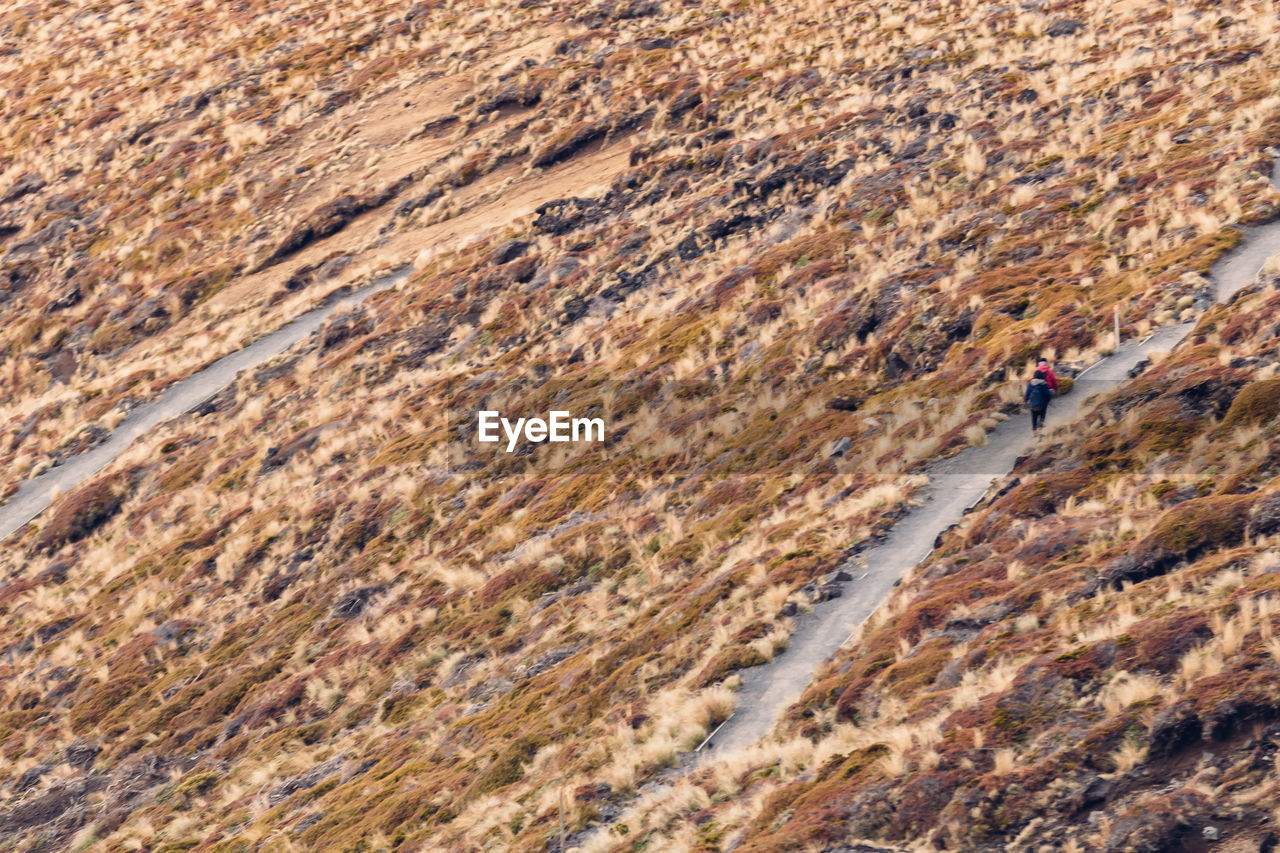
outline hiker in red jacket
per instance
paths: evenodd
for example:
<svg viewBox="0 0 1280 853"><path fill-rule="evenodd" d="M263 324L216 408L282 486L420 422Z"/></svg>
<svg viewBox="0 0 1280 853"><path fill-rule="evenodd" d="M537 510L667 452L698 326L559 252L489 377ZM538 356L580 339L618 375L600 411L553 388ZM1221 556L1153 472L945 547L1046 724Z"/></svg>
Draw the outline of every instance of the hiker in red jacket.
<svg viewBox="0 0 1280 853"><path fill-rule="evenodd" d="M1056 396L1059 391L1058 381L1047 359L1041 358L1038 363L1037 370L1044 374L1044 379L1047 383L1052 394Z"/></svg>

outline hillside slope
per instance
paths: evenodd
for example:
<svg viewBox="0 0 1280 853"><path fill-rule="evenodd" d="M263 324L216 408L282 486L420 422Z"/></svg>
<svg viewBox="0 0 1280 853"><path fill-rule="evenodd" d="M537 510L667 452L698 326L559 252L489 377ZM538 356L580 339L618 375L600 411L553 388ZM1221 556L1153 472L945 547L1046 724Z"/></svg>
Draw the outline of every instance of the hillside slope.
<svg viewBox="0 0 1280 853"><path fill-rule="evenodd" d="M1276 431L1280 403L1275 316L1280 278L1267 273L1229 305L1210 310L1186 346L1103 400L1079 436L1041 445L960 527L944 535L933 554L794 706L776 740L697 770L657 806L642 802L625 825L676 838L732 839L739 850L833 849L853 838L944 849L1183 850L1221 839L1232 850L1271 850L1279 839L1275 764L1280 644L1273 636L1277 611L1276 535L1280 528Z"/></svg>
<svg viewBox="0 0 1280 853"><path fill-rule="evenodd" d="M187 415L159 428L9 541L0 559L0 834L14 850L544 850L558 847L562 796L568 832L607 822L733 710L733 671L771 658L847 555L894 523L927 462L981 440L1021 395L1016 375L1042 352L1070 369L1110 347L1113 305L1130 335L1194 316L1211 302L1203 272L1240 238L1234 226L1275 216L1266 147L1278 142L1274 8L1239 13L1164 4L784 3L418 4L35 4L0 12L6 100L0 190L7 300L1 305L5 489L102 437L133 405L331 294L408 263L413 273ZM1269 485L1271 294L1266 288L1204 318L1197 341L1103 405L1093 424L1021 464L1024 481L965 526L796 710L786 750L730 757L586 844L600 849L785 848L784 834L831 850L857 837L968 846L1126 834L1064 817L1031 825L1037 778L1108 773L1104 815L1150 817L1158 779L1181 780L1192 730L1258 752L1249 724L1269 720L1268 608L1253 568ZM607 420L606 444L505 453L474 441L479 408L529 415L559 408ZM1254 839L1270 832L1270 790L1255 771L1219 768ZM1146 649L1130 628L1143 618L1207 645ZM999 711L1030 679L1029 710ZM1237 711L1213 715L1209 677ZM1165 710L1179 735L1143 734ZM1178 788L1170 807L1193 812L1200 800ZM1198 511L1221 520L1198 540Z"/></svg>

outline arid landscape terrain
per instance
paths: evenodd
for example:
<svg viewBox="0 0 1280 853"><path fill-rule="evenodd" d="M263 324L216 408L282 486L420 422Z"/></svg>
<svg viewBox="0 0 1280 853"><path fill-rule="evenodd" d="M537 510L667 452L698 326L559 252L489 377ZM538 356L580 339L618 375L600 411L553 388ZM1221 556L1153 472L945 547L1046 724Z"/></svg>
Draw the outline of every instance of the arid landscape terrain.
<svg viewBox="0 0 1280 853"><path fill-rule="evenodd" d="M0 572L0 849L19 851L471 851L1272 850L1280 839L1280 556L1280 262L1221 300L1211 271L1280 214L1271 168L1280 140L1280 9L1271 3L647 0L559 3L61 0L0 8L0 496L92 450L163 392L194 382L202 402L154 427L3 542ZM1123 342L1189 323L1187 338L1112 382L1070 388L1075 416L1033 442L891 592L756 744L698 748L739 709L741 673L788 666L789 640L824 602L857 595L861 561L937 484L937 464L1026 428L1022 388L1037 357L1051 358L1065 382L1116 349ZM475 441L478 410L533 416L560 409L607 423L603 444L526 445L514 453ZM339 305L316 332L222 385L200 371L317 307Z"/></svg>

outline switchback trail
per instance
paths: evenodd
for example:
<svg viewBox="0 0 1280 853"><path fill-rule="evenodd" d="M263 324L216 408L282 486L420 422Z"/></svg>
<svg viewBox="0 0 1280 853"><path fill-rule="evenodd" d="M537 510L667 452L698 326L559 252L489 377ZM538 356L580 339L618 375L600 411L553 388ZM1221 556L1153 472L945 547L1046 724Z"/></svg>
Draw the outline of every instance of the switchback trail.
<svg viewBox="0 0 1280 853"><path fill-rule="evenodd" d="M929 554L938 535L954 524L986 493L993 481L1008 474L1018 458L1035 444L1028 418L1019 416L1004 422L988 434L986 444L970 448L928 469L929 484L918 505L897 521L884 540L860 554L845 570L855 579L845 584L842 597L818 603L811 613L798 618L787 649L769 663L739 671L743 683L737 695L737 709L706 746L712 754L724 754L753 744L771 732L781 712L798 700L820 666L841 647L887 597L897 581ZM1075 421L1089 397L1126 381L1130 370L1153 352L1170 352L1193 330L1194 322L1160 328L1143 341L1130 341L1080 374L1073 391L1050 404L1046 427ZM1280 220L1245 229L1242 242L1213 266L1211 273L1219 302L1225 302L1254 279L1267 259L1280 252ZM1280 162L1273 165L1272 186L1280 191Z"/></svg>
<svg viewBox="0 0 1280 853"><path fill-rule="evenodd" d="M842 596L816 604L811 613L798 618L787 648L768 664L739 671L743 684L737 694L737 710L709 744L718 754L749 746L771 731L780 713L799 698L818 668L832 655L887 597L899 579L928 555L938 535L955 523L986 493L993 481L1009 473L1018 458L1034 445L1029 418L1017 415L988 432L986 445L972 447L929 468L929 483L917 505L899 519L884 540L861 553L842 568L855 578L845 584ZM1046 427L1067 423L1077 417L1087 397L1125 381L1129 370L1152 352L1167 351L1190 332L1192 323L1162 328L1144 341L1131 341L1081 374L1072 392L1051 402Z"/></svg>
<svg viewBox="0 0 1280 853"><path fill-rule="evenodd" d="M154 399L132 410L104 442L22 483L18 490L0 510L0 542L5 539L43 512L57 496L80 484L112 462L135 441L165 421L188 412L229 385L240 371L255 367L284 352L316 331L335 313L358 304L372 294L389 288L408 277L412 266L403 266L370 282L344 298L335 299L300 316L242 349L228 355L171 386Z"/></svg>
<svg viewBox="0 0 1280 853"><path fill-rule="evenodd" d="M105 468L132 444L164 422L187 413L231 384L241 371L256 367L283 353L321 328L327 318L403 281L414 271L412 263L404 263L343 297L331 299L320 306L302 314L240 350L227 355L169 387L156 398L133 409L104 442L25 481L0 509L0 543L41 514L54 500ZM621 136L596 148L593 152L548 169L534 178L503 186L497 198L476 197L474 205L439 223L401 230L376 247L380 258L409 258L425 246L440 248L473 238L533 212L539 205L555 199L602 193L628 162L630 147ZM271 286L272 279L259 274L247 276L219 294L221 298L234 300L247 291ZM351 240L345 230L306 249L318 258L332 251L335 239ZM283 276L287 266L268 270L272 276ZM299 257L291 262L296 270Z"/></svg>

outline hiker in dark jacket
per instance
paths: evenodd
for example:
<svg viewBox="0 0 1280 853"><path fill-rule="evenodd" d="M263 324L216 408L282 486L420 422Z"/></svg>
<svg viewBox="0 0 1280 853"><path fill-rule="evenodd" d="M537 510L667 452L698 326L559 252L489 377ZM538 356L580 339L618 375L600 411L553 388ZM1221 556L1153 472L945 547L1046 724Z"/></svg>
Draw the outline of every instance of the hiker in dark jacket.
<svg viewBox="0 0 1280 853"><path fill-rule="evenodd" d="M1038 431L1042 426L1046 415L1047 407L1052 396L1052 391L1042 370L1037 370L1028 384L1024 396L1024 400L1028 405L1031 411L1033 432Z"/></svg>

